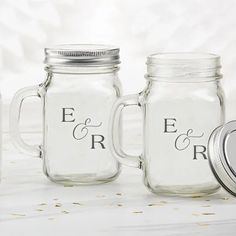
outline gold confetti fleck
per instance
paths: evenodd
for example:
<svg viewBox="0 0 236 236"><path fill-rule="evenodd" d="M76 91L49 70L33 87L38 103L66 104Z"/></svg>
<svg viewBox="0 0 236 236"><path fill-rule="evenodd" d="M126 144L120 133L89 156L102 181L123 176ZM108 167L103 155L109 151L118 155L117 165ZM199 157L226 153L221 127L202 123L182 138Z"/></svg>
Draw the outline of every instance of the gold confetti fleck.
<svg viewBox="0 0 236 236"><path fill-rule="evenodd" d="M56 202L55 207L61 207L63 205L61 203L57 203Z"/></svg>
<svg viewBox="0 0 236 236"><path fill-rule="evenodd" d="M116 193L117 196L121 196L123 194L121 193Z"/></svg>
<svg viewBox="0 0 236 236"><path fill-rule="evenodd" d="M39 206L46 206L48 204L44 203L40 203Z"/></svg>
<svg viewBox="0 0 236 236"><path fill-rule="evenodd" d="M121 203L117 204L117 206L122 207L123 205L124 204L119 204Z"/></svg>
<svg viewBox="0 0 236 236"><path fill-rule="evenodd" d="M164 201L160 201L160 203L166 204L168 202Z"/></svg>
<svg viewBox="0 0 236 236"><path fill-rule="evenodd" d="M208 226L210 225L206 223L202 223L201 222L197 223L197 225L202 226Z"/></svg>
<svg viewBox="0 0 236 236"><path fill-rule="evenodd" d="M202 213L202 215L215 215L215 213L209 212L204 212L206 213Z"/></svg>
<svg viewBox="0 0 236 236"><path fill-rule="evenodd" d="M199 216L199 214L197 213L192 213L193 216Z"/></svg>
<svg viewBox="0 0 236 236"><path fill-rule="evenodd" d="M164 206L164 204L162 203L151 203L147 205L151 207L152 206Z"/></svg>
<svg viewBox="0 0 236 236"><path fill-rule="evenodd" d="M224 197L219 199L225 200L229 200L229 198L228 197Z"/></svg>
<svg viewBox="0 0 236 236"><path fill-rule="evenodd" d="M65 210L63 210L62 213L65 214L69 214L69 212Z"/></svg>
<svg viewBox="0 0 236 236"><path fill-rule="evenodd" d="M22 217L27 216L24 214L17 213L13 213L10 215Z"/></svg>
<svg viewBox="0 0 236 236"><path fill-rule="evenodd" d="M43 211L43 209L36 209L36 211Z"/></svg>
<svg viewBox="0 0 236 236"><path fill-rule="evenodd" d="M138 214L143 213L143 211L135 211L132 213Z"/></svg>
<svg viewBox="0 0 236 236"><path fill-rule="evenodd" d="M74 202L71 204L76 205L80 205L82 204L78 202Z"/></svg>

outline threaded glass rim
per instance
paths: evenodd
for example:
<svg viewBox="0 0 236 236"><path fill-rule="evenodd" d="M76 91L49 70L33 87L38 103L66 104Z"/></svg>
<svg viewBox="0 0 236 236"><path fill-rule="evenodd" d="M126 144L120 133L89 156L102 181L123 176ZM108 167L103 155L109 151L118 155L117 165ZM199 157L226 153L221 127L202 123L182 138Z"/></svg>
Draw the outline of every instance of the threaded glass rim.
<svg viewBox="0 0 236 236"><path fill-rule="evenodd" d="M198 78L202 80L208 80L219 79L223 77L220 73L221 64L220 63L220 56L210 53L181 52L176 52L174 53L154 53L147 57L147 78L155 79L166 78L172 78L178 80L181 78L181 80L194 80Z"/></svg>

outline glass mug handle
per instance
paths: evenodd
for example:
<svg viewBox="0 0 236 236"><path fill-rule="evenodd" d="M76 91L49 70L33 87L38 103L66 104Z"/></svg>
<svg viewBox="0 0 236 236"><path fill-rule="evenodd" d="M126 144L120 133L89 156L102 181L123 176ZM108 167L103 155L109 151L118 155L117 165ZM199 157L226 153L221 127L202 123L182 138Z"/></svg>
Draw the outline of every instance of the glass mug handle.
<svg viewBox="0 0 236 236"><path fill-rule="evenodd" d="M110 148L113 154L118 161L122 164L132 167L140 168L141 170L142 166L141 155L137 156L133 156L125 153L122 149L120 143L120 119L122 112L122 111L125 107L132 106L140 106L139 98L139 94L134 94L136 95L130 95L124 96L120 98L114 103L111 114L110 129L110 139L109 137L110 144Z"/></svg>
<svg viewBox="0 0 236 236"><path fill-rule="evenodd" d="M33 86L24 88L17 91L12 100L10 107L10 117L9 126L10 136L13 143L19 150L23 152L31 155L40 157L41 155L41 147L38 145L30 145L25 142L22 137L20 131L20 118L22 105L24 100L29 97L38 97L41 99L40 89L41 87L37 85L38 86Z"/></svg>

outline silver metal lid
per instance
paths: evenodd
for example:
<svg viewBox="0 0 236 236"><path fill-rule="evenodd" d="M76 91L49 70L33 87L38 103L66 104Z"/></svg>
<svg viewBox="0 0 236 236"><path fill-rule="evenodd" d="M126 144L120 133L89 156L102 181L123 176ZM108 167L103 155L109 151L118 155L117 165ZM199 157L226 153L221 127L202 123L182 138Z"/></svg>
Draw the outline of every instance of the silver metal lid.
<svg viewBox="0 0 236 236"><path fill-rule="evenodd" d="M220 184L223 188L236 197L236 121L232 121L228 123L215 129L209 138L208 149L209 162L213 173Z"/></svg>
<svg viewBox="0 0 236 236"><path fill-rule="evenodd" d="M98 44L64 44L51 47L45 48L45 58L44 63L50 66L55 66L59 65L68 66L114 66L119 64L120 62L119 52L119 48L114 46Z"/></svg>

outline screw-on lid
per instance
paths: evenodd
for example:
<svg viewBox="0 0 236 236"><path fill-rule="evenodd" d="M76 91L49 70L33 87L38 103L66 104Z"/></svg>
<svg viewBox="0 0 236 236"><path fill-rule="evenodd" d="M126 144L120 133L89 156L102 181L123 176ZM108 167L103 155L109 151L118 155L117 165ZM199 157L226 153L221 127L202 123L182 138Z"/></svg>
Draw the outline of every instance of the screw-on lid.
<svg viewBox="0 0 236 236"><path fill-rule="evenodd" d="M119 64L120 62L119 52L119 48L114 46L98 44L64 44L62 45L58 45L51 47L45 48L45 58L44 63L50 66L55 66L59 65L68 66L114 66Z"/></svg>
<svg viewBox="0 0 236 236"><path fill-rule="evenodd" d="M219 127L214 130L210 137L208 145L208 152L209 160L212 171L216 178L223 188L236 197L236 121L232 121Z"/></svg>

